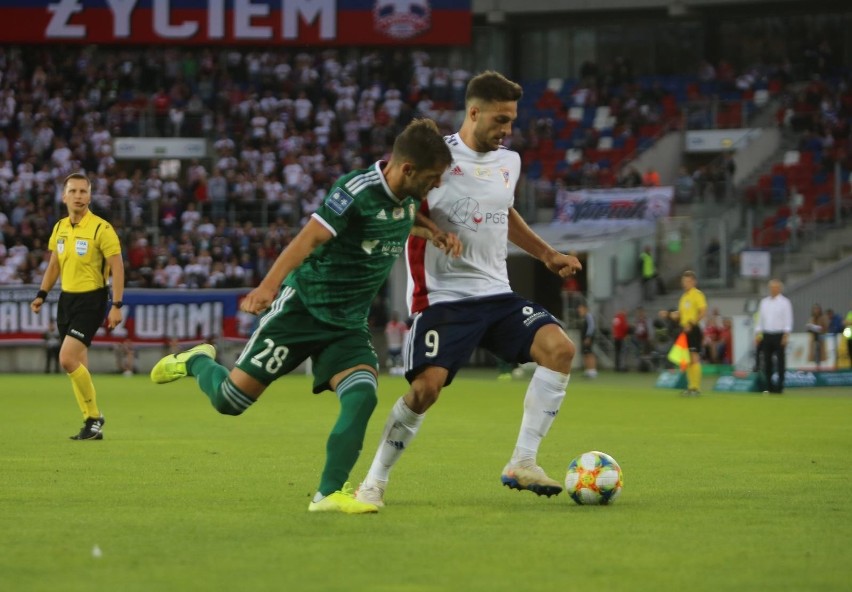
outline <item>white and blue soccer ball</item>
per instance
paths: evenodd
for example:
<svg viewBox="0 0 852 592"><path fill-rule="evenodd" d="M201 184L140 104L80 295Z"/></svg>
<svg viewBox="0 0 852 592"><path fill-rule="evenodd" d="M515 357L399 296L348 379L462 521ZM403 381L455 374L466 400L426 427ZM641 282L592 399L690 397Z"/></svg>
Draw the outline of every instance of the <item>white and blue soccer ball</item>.
<svg viewBox="0 0 852 592"><path fill-rule="evenodd" d="M621 493L623 486L623 475L622 470L614 458L605 453L598 451L590 451L580 455L569 464L565 480L565 490L578 505L605 505L613 503Z"/></svg>

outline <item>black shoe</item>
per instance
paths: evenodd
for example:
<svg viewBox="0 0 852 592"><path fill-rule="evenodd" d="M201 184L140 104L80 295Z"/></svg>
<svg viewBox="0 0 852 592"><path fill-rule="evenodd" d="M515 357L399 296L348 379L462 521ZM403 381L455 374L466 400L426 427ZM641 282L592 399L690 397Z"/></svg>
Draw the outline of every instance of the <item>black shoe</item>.
<svg viewBox="0 0 852 592"><path fill-rule="evenodd" d="M99 440L103 439L102 428L105 422L104 418L102 415L98 418L87 418L79 433L69 437L73 440Z"/></svg>

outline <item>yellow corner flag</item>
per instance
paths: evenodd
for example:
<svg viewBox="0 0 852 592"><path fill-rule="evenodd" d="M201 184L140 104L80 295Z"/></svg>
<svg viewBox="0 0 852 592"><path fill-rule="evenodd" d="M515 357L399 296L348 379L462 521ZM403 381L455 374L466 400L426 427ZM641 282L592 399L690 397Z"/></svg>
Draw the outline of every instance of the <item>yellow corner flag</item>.
<svg viewBox="0 0 852 592"><path fill-rule="evenodd" d="M682 331L675 341L667 356L668 360L679 367L682 372L686 370L691 359L690 352L688 346L686 334Z"/></svg>

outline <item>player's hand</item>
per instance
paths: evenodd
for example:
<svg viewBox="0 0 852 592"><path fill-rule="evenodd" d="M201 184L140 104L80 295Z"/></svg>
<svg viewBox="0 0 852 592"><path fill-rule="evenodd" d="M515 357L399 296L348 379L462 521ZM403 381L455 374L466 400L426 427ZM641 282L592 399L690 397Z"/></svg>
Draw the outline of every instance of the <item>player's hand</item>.
<svg viewBox="0 0 852 592"><path fill-rule="evenodd" d="M431 242L437 248L442 249L446 254L455 258L460 256L462 251L462 243L456 234L441 231L436 233L432 233Z"/></svg>
<svg viewBox="0 0 852 592"><path fill-rule="evenodd" d="M32 301L31 302L30 307L32 312L35 313L39 313L40 310L44 301L42 298L37 297Z"/></svg>
<svg viewBox="0 0 852 592"><path fill-rule="evenodd" d="M123 316L120 308L115 307L111 306L108 314L107 321L107 325L110 330L114 329L117 326L121 323Z"/></svg>
<svg viewBox="0 0 852 592"><path fill-rule="evenodd" d="M544 263L549 270L563 278L571 276L582 269L582 265L576 256L561 253L557 253Z"/></svg>
<svg viewBox="0 0 852 592"><path fill-rule="evenodd" d="M261 285L249 292L240 304L240 309L245 312L256 315L268 309L277 295L278 291L267 288Z"/></svg>

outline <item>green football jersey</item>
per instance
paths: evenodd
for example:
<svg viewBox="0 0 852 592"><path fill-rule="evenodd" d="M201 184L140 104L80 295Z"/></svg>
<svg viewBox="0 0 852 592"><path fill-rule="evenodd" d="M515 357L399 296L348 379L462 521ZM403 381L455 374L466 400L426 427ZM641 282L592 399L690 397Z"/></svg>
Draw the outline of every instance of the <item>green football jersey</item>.
<svg viewBox="0 0 852 592"><path fill-rule="evenodd" d="M335 235L318 248L296 269L285 279L284 284L295 288L307 308L317 318L332 325L353 328L366 325L370 305L389 274L395 260L404 250L405 244L421 201L411 196L395 197L387 185L379 163L372 167L347 173L336 182L313 217Z"/></svg>

